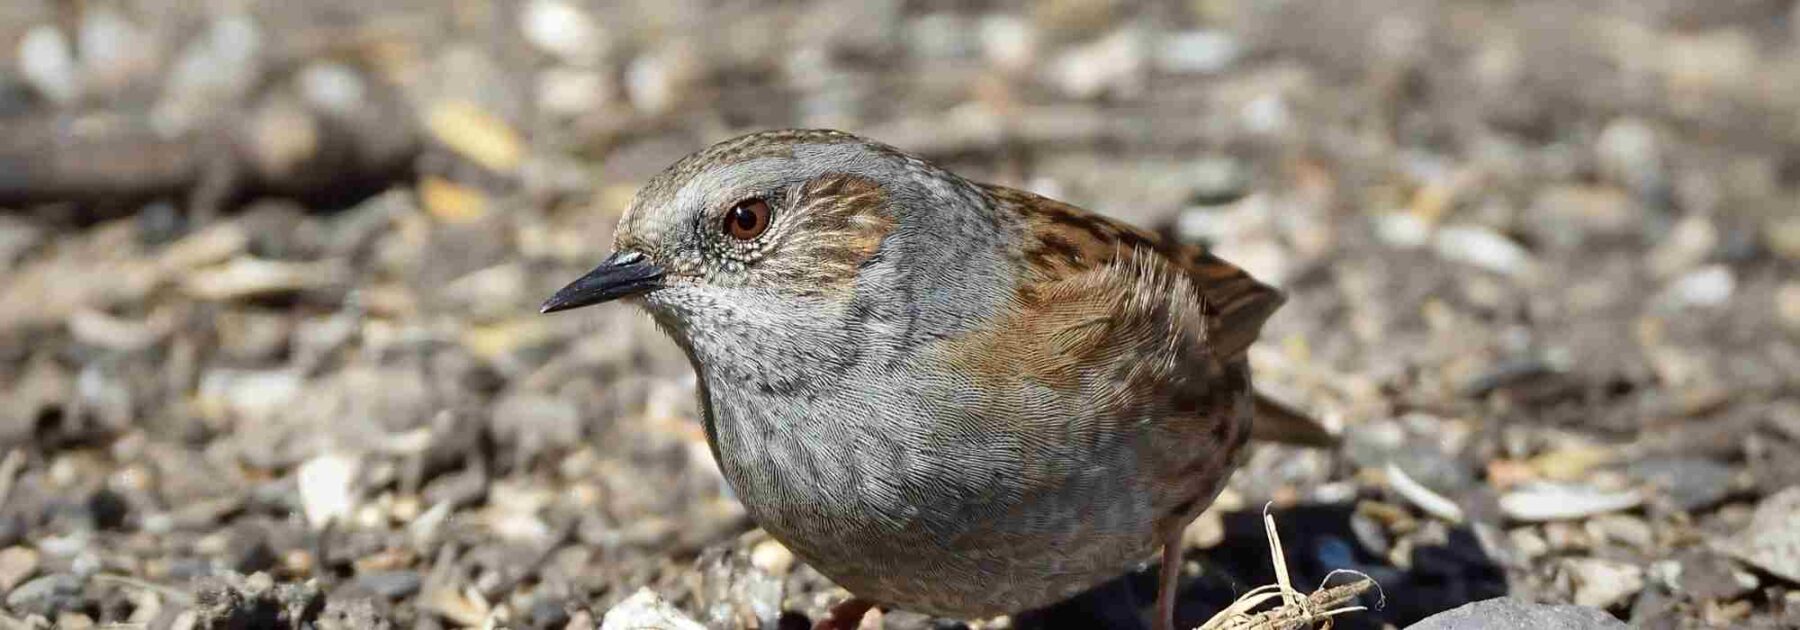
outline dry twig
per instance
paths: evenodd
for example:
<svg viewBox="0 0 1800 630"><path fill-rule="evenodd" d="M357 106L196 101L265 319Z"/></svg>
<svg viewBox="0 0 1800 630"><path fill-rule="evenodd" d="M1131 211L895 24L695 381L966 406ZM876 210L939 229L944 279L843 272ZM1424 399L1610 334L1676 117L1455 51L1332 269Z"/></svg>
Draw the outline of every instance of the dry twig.
<svg viewBox="0 0 1800 630"><path fill-rule="evenodd" d="M1264 520L1277 580L1277 584L1265 585L1247 592L1202 625L1198 630L1286 630L1310 627L1321 622L1329 626L1331 618L1341 614L1365 610L1364 606L1350 604L1363 593L1376 585L1372 579L1358 572L1346 570L1334 571L1323 580L1327 583L1340 572L1362 578L1346 584L1321 588L1310 594L1303 594L1293 588L1285 560L1285 555L1272 517L1265 505ZM1250 612L1278 596L1282 602L1273 609L1255 613Z"/></svg>

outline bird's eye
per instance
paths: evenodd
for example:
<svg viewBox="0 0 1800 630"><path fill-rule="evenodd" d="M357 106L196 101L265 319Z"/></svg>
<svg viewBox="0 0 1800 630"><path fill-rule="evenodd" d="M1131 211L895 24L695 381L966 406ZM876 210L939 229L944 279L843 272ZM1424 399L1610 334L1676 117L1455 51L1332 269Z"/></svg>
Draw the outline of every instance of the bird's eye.
<svg viewBox="0 0 1800 630"><path fill-rule="evenodd" d="M733 238L742 241L748 241L761 235L769 227L772 211L767 202L760 198L749 198L735 204L726 214L724 220L724 231Z"/></svg>

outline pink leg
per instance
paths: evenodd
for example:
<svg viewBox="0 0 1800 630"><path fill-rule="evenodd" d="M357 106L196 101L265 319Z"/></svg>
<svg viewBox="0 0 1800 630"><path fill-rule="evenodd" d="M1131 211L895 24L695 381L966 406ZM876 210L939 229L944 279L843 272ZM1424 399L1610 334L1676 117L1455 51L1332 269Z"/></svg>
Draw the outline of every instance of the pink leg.
<svg viewBox="0 0 1800 630"><path fill-rule="evenodd" d="M1177 588L1182 568L1181 540L1182 528L1176 527L1163 535L1164 544L1156 608L1156 618L1153 626L1155 630L1174 630L1174 617Z"/></svg>
<svg viewBox="0 0 1800 630"><path fill-rule="evenodd" d="M864 615L874 606L870 601L853 597L832 607L828 614L813 625L813 630L854 630L858 628Z"/></svg>

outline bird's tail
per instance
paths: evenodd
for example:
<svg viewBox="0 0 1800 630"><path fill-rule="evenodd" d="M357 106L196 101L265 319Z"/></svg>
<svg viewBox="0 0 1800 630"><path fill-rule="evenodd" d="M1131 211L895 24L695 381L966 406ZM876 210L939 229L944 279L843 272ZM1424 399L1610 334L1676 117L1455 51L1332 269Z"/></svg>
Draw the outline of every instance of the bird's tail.
<svg viewBox="0 0 1800 630"><path fill-rule="evenodd" d="M1272 399L1257 391L1254 395L1253 410L1254 419L1251 436L1254 440L1321 448L1335 446L1339 441L1338 436L1332 434L1318 421L1284 404Z"/></svg>

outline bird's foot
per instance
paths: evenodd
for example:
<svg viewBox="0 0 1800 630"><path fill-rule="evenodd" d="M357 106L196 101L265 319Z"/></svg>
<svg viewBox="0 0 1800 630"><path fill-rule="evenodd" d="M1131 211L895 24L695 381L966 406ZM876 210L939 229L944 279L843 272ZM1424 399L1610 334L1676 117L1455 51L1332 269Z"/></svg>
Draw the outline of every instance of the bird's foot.
<svg viewBox="0 0 1800 630"><path fill-rule="evenodd" d="M856 630L860 625L862 618L874 606L871 602L858 598L853 597L832 607L825 617L814 623L813 630Z"/></svg>

